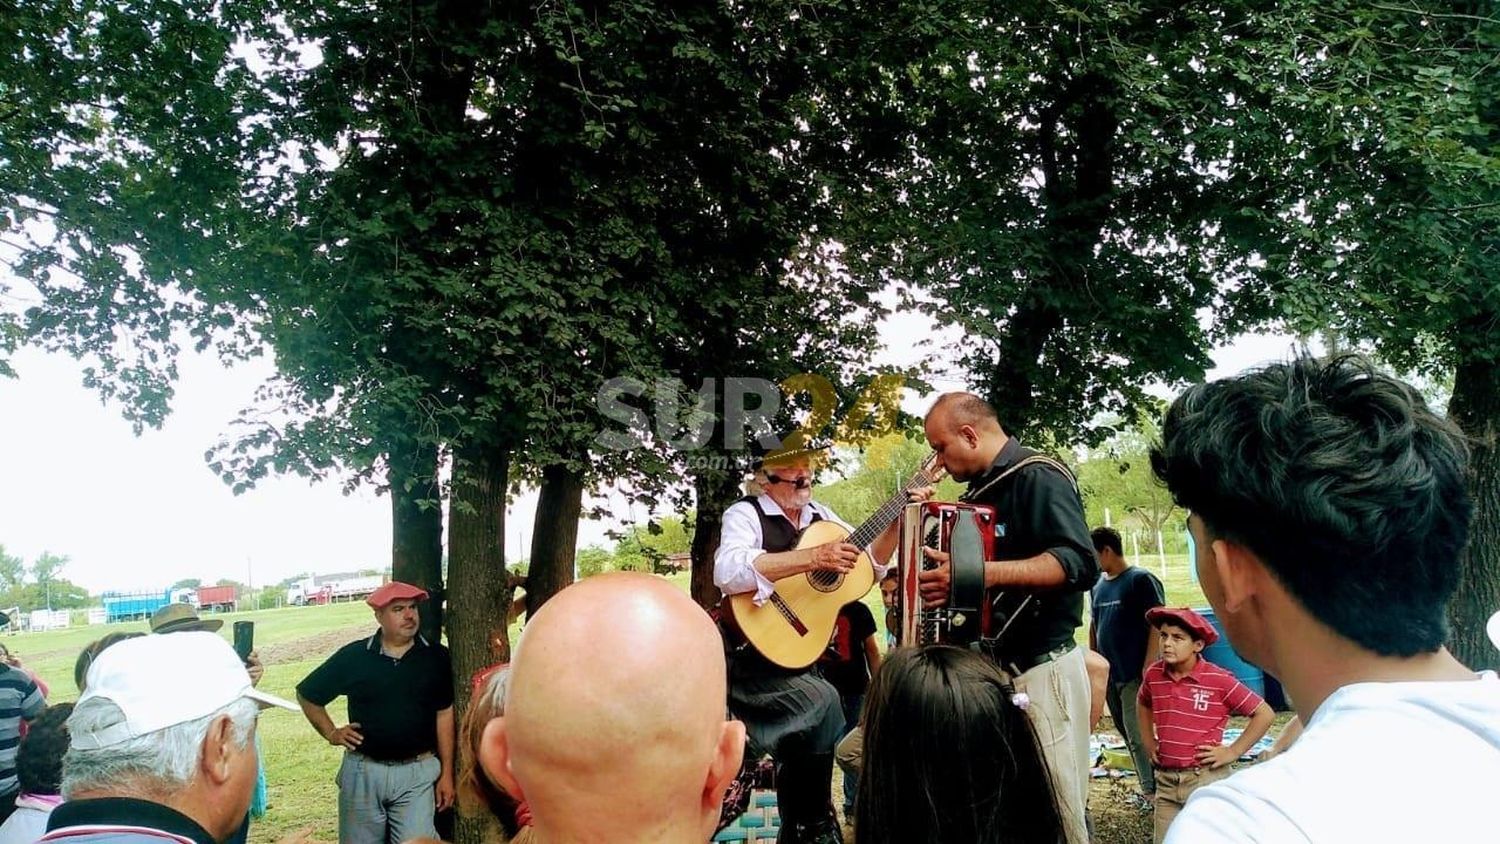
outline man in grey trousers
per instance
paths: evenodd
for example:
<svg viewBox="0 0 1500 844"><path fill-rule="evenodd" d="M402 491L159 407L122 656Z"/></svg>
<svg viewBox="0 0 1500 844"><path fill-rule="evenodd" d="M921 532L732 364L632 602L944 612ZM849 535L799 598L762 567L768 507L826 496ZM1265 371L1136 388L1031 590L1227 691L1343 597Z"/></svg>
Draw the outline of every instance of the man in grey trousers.
<svg viewBox="0 0 1500 844"><path fill-rule="evenodd" d="M425 591L406 583L390 582L368 597L380 629L371 636L345 645L297 686L298 701L309 721L326 741L347 751L338 774L340 844L398 844L416 838L437 838L433 814L452 805L455 796L453 753L455 738L451 665L446 647L420 636L418 603L428 597ZM347 696L349 724L336 728L325 706L339 695Z"/></svg>

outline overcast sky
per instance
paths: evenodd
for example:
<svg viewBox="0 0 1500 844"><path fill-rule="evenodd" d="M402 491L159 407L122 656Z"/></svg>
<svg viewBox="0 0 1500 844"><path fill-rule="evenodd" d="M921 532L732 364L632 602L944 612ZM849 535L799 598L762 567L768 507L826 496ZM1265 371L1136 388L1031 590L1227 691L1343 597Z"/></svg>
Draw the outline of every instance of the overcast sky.
<svg viewBox="0 0 1500 844"><path fill-rule="evenodd" d="M207 467L203 457L272 369L269 361L255 361L226 370L213 357L185 356L172 413L164 427L136 437L114 407L105 407L93 392L81 386L81 366L67 356L26 349L13 360L20 378L0 381L0 545L30 561L45 550L71 557L63 576L92 590L162 588L181 578L198 577L209 583L223 576L262 585L305 571L325 573L389 565L389 500L366 491L345 497L338 483L311 484L295 477L266 480L255 490L236 497ZM1215 353L1216 375L1233 373L1258 363L1285 358L1294 348L1288 337L1247 337ZM909 360L914 342L928 330L923 318L902 315L886 324L887 361ZM507 558L524 557L523 542L529 542L536 497L528 494L514 504L507 526ZM607 542L604 532L615 525L586 521L580 528L580 545ZM649 514L617 503L614 510L628 522L645 520ZM908 395L908 410L920 412L930 398ZM936 384L942 390L966 386L953 381Z"/></svg>

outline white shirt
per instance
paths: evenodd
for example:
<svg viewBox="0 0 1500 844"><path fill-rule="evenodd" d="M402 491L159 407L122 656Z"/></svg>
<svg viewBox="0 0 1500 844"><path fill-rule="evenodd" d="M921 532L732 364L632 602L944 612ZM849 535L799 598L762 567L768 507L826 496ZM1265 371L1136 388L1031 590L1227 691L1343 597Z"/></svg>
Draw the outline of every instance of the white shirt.
<svg viewBox="0 0 1500 844"><path fill-rule="evenodd" d="M755 568L754 560L765 553L759 515L751 502L740 500L726 509L722 521L720 543L714 562L714 582L725 596L753 592L755 605L762 605L774 593L774 584ZM810 502L801 509L796 527L799 532L812 523L814 515L836 523L853 532L851 527L828 508L815 502ZM792 522L769 495L761 494L756 501L768 516ZM888 567L876 564L870 557L878 578L883 577Z"/></svg>
<svg viewBox="0 0 1500 844"><path fill-rule="evenodd" d="M53 806L35 803L23 797L18 800L16 809L0 828L0 844L33 844L46 833L46 828Z"/></svg>
<svg viewBox="0 0 1500 844"><path fill-rule="evenodd" d="M1500 791L1500 679L1488 671L1474 681L1362 683L1337 689L1316 711L1295 743L1283 755L1196 791L1170 827L1165 844L1197 844L1201 842L1243 842L1339 844L1500 842L1495 807Z"/></svg>

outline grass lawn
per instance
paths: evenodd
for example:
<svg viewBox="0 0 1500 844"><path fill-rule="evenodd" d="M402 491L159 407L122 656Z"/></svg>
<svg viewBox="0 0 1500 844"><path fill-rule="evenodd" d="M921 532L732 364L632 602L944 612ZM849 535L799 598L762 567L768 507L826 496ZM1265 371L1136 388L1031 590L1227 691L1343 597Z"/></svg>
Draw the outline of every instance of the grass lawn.
<svg viewBox="0 0 1500 844"><path fill-rule="evenodd" d="M334 781L341 753L318 737L300 714L272 710L261 718L260 736L270 787L270 809L265 819L252 826L251 841L272 843L288 832L307 826L314 827L316 840L336 841L337 795ZM362 602L219 615L226 623L220 634L229 639L234 620L248 619L256 622L256 645L266 659L266 673L260 688L292 700L296 684L337 647L374 628L369 609ZM114 630L147 631L145 622L81 627L64 630L7 636L2 640L51 686L53 702L77 699L72 677L73 663L84 645ZM1167 556L1165 577L1156 556L1143 557L1141 563L1164 580L1169 605L1206 606L1206 602L1191 575L1185 555ZM878 590L873 590L864 598L878 620L884 618ZM328 707L336 723L345 723L344 701L340 699ZM687 591L689 575L680 573L667 578ZM1087 628L1080 628L1079 641L1086 641ZM512 628L513 643L520 630Z"/></svg>
<svg viewBox="0 0 1500 844"><path fill-rule="evenodd" d="M318 840L336 841L336 791L334 783L340 752L320 739L301 715L272 709L262 717L259 730L270 787L271 808L266 818L252 828L252 841L274 841L287 831L310 825L316 827ZM347 641L357 637L361 628L374 629L370 609L361 602L215 615L226 622L220 633L228 640L235 620L253 620L256 624L256 647L266 655L282 652L288 659L268 658L261 689L294 700L296 684L339 645L330 642L315 653L307 648L349 630ZM5 636L4 643L51 686L53 703L74 700L78 693L73 681L73 666L79 652L90 642L110 632L121 630L146 632L145 621ZM344 704L341 698L329 707L334 719L343 724Z"/></svg>

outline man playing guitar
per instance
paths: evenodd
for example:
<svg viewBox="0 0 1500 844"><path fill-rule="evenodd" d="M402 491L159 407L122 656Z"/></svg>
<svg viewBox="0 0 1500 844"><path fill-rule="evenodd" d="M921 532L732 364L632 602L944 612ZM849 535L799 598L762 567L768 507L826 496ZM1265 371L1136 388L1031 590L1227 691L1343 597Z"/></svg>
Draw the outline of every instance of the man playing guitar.
<svg viewBox="0 0 1500 844"><path fill-rule="evenodd" d="M968 392L940 395L925 419L925 434L943 469L969 486L962 500L995 507L995 560L985 561L985 587L994 593L991 638L980 646L1029 700L1028 711L1053 780L1069 844L1086 844L1085 803L1087 797L1090 688L1082 650L1075 645L1075 631L1082 623L1083 597L1100 575L1075 482L1066 467L1023 446L1004 432L993 406ZM927 548L924 552L940 566L920 574L923 603L930 608L947 601L949 586L948 554Z"/></svg>
<svg viewBox="0 0 1500 844"><path fill-rule="evenodd" d="M776 759L778 804L783 826L778 842L840 844L843 839L831 803L833 750L844 729L839 693L813 667L790 669L772 663L747 643L733 642L729 652L729 707L732 715L746 724L753 754L769 753ZM796 550L799 533L817 520L830 520L844 524L831 510L812 501L814 449L784 449L769 454L754 463L754 476L761 493L747 496L725 510L714 568L714 581L725 596L753 593L759 605L771 598L776 581L814 571L850 573L865 553L879 579L898 542L896 525L885 530L866 549L841 541Z"/></svg>

